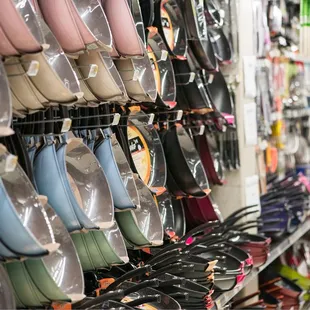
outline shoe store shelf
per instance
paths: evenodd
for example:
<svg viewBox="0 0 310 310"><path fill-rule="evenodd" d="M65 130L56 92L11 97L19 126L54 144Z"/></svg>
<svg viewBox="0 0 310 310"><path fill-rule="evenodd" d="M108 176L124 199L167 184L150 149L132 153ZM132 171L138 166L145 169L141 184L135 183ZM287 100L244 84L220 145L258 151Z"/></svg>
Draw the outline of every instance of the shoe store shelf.
<svg viewBox="0 0 310 310"><path fill-rule="evenodd" d="M237 286L234 290L224 293L214 300L215 304L213 310L223 310L230 301L234 297L254 279L258 276L258 274L274 261L291 246L310 230L310 219L309 219L301 225L295 232L286 238L282 241L277 242L272 245L269 257L265 264L259 268L252 271L246 278L241 285Z"/></svg>

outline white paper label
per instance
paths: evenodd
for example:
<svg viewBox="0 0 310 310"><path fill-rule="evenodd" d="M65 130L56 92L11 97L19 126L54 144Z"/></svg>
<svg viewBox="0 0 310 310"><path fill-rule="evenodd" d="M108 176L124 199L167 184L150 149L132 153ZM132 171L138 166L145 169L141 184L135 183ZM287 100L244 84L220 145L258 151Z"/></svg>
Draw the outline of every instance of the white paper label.
<svg viewBox="0 0 310 310"><path fill-rule="evenodd" d="M72 120L68 118L65 118L63 121L63 126L62 124L61 132L64 133L68 132L70 129L72 124Z"/></svg>
<svg viewBox="0 0 310 310"><path fill-rule="evenodd" d="M245 96L249 98L255 98L256 96L257 91L256 86L256 56L246 56L243 58L244 72L244 86Z"/></svg>
<svg viewBox="0 0 310 310"><path fill-rule="evenodd" d="M89 73L87 78L93 78L97 76L98 70L99 70L98 65L94 64L91 64L90 67Z"/></svg>
<svg viewBox="0 0 310 310"><path fill-rule="evenodd" d="M111 126L115 126L119 124L121 116L119 113L115 113L113 119L112 124L111 122Z"/></svg>
<svg viewBox="0 0 310 310"><path fill-rule="evenodd" d="M257 125L257 111L256 104L257 103L253 102L244 105L244 124L245 140L245 144L248 146L254 146L258 144Z"/></svg>
<svg viewBox="0 0 310 310"><path fill-rule="evenodd" d="M149 115L148 113L149 118L148 123L148 125L152 125L154 121L155 115L154 113L150 113Z"/></svg>
<svg viewBox="0 0 310 310"><path fill-rule="evenodd" d="M29 67L27 71L27 75L31 77L33 77L37 75L39 71L40 65L38 61L33 60L32 62L31 60Z"/></svg>
<svg viewBox="0 0 310 310"><path fill-rule="evenodd" d="M168 57L169 53L168 55L168 51L164 50L163 49L161 53L161 57L160 61L166 61Z"/></svg>
<svg viewBox="0 0 310 310"><path fill-rule="evenodd" d="M190 75L189 79L189 83L191 83L195 80L196 74L195 72L191 72Z"/></svg>
<svg viewBox="0 0 310 310"><path fill-rule="evenodd" d="M260 205L260 201L259 184L259 179L258 175L252 175L254 176L246 177L245 182L245 188L246 202L246 206Z"/></svg>
<svg viewBox="0 0 310 310"><path fill-rule="evenodd" d="M183 110L178 110L177 113L176 121L180 121L182 119L183 115Z"/></svg>
<svg viewBox="0 0 310 310"><path fill-rule="evenodd" d="M212 74L210 74L208 78L208 84L212 84L214 79L214 75Z"/></svg>

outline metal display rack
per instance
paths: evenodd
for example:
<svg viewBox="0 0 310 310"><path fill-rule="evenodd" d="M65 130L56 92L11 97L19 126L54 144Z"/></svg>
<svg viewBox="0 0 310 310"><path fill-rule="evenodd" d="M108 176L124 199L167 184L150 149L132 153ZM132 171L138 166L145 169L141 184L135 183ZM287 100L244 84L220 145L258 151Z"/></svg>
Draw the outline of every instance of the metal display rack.
<svg viewBox="0 0 310 310"><path fill-rule="evenodd" d="M252 271L249 276L247 276L240 286L238 286L233 290L223 294L214 300L215 304L212 310L223 310L229 301L234 297L253 280L258 276L258 274L271 264L274 261L291 246L310 230L310 219L309 219L301 225L294 233L289 236L284 240L273 244L270 253L269 257L267 261L264 265L259 268Z"/></svg>

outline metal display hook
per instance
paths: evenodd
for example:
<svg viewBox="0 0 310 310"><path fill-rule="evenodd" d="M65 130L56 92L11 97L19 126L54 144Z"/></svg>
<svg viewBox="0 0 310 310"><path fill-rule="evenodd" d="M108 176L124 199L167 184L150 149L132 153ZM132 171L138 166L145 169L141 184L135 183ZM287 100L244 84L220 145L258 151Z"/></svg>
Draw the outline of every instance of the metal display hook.
<svg viewBox="0 0 310 310"><path fill-rule="evenodd" d="M188 77L187 81L185 82L177 82L176 85L180 86L184 86L188 85L193 82L194 82L196 75L196 73L195 72L191 72L189 73L179 73L175 74L175 76L176 78L181 77Z"/></svg>

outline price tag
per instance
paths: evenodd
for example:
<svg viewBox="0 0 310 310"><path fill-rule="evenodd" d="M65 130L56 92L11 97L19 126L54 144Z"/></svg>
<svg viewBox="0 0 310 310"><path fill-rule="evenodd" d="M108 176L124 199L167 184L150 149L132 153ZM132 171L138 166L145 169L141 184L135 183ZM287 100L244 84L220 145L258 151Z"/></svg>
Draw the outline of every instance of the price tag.
<svg viewBox="0 0 310 310"><path fill-rule="evenodd" d="M210 74L208 78L208 84L212 84L212 83L214 79L214 75L212 74Z"/></svg>
<svg viewBox="0 0 310 310"><path fill-rule="evenodd" d="M178 110L177 112L176 121L180 121L182 119L183 115L183 110Z"/></svg>
<svg viewBox="0 0 310 310"><path fill-rule="evenodd" d="M94 64L91 64L90 67L89 73L87 78L92 78L96 77L99 69L98 70L98 65Z"/></svg>
<svg viewBox="0 0 310 310"><path fill-rule="evenodd" d="M168 51L166 50L162 50L161 55L160 61L161 60L162 61L166 61L168 57Z"/></svg>
<svg viewBox="0 0 310 310"><path fill-rule="evenodd" d="M31 61L28 69L26 74L31 77L33 77L37 75L39 71L40 65L38 61L33 61L35 60Z"/></svg>
<svg viewBox="0 0 310 310"><path fill-rule="evenodd" d="M205 130L205 125L202 125L200 128L199 134L200 136L204 134Z"/></svg>
<svg viewBox="0 0 310 310"><path fill-rule="evenodd" d="M114 126L118 125L120 121L121 115L119 113L115 113L113 119L112 124L110 125Z"/></svg>
<svg viewBox="0 0 310 310"><path fill-rule="evenodd" d="M187 82L191 83L195 80L196 74L195 72L191 72L190 75L189 81Z"/></svg>
<svg viewBox="0 0 310 310"><path fill-rule="evenodd" d="M3 163L3 167L1 164L0 169L0 173L1 171L5 173L13 172L15 169L17 165L18 161L18 157L14 155L10 154L6 157L6 158L4 162Z"/></svg>
<svg viewBox="0 0 310 310"><path fill-rule="evenodd" d="M154 113L150 113L149 115L148 113L149 118L148 123L148 125L152 125L154 121L155 115Z"/></svg>
<svg viewBox="0 0 310 310"><path fill-rule="evenodd" d="M62 129L61 127L61 132L64 133L68 132L70 129L72 124L72 120L69 118L65 118L63 122Z"/></svg>

